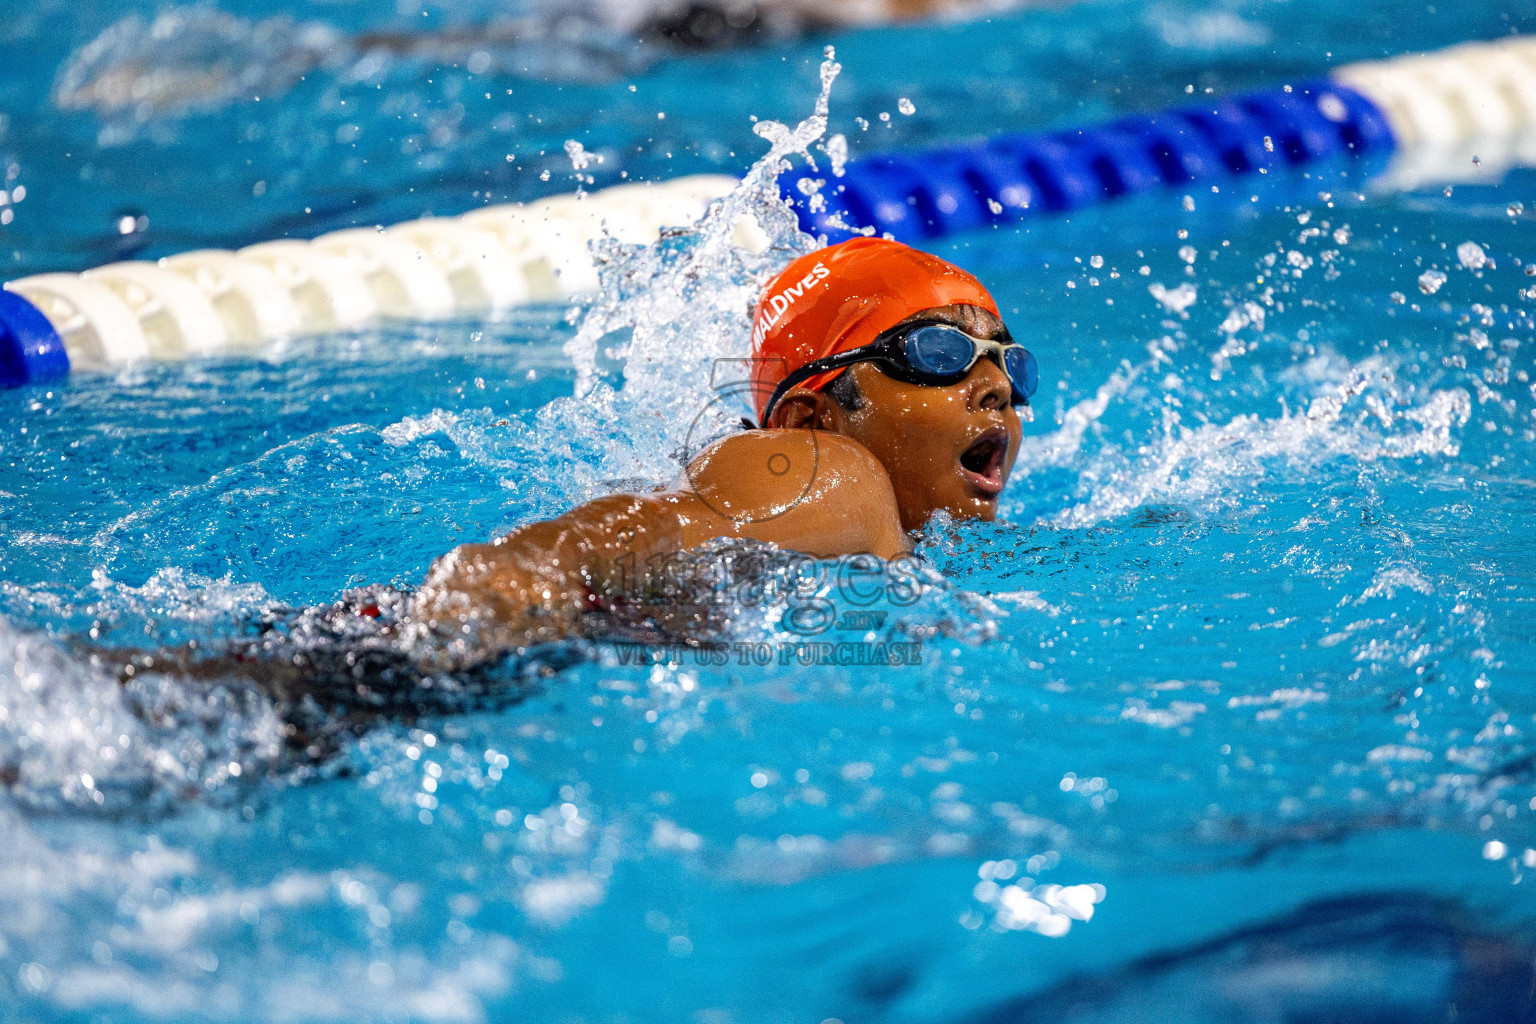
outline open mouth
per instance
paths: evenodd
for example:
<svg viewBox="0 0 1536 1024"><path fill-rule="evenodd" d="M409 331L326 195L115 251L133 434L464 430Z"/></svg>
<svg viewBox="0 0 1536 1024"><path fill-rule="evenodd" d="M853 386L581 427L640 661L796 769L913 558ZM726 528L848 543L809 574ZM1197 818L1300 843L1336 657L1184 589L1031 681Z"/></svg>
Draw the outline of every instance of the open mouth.
<svg viewBox="0 0 1536 1024"><path fill-rule="evenodd" d="M988 497L995 497L1003 489L1003 468L1008 446L1008 436L1006 431L999 428L987 431L974 440L960 455L959 462L962 473L973 487Z"/></svg>

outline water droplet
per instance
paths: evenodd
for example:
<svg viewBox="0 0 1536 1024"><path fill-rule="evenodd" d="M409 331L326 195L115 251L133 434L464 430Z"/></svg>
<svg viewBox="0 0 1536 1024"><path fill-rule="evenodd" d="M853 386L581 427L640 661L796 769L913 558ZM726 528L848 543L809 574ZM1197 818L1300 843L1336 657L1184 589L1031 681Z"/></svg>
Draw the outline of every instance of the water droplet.
<svg viewBox="0 0 1536 1024"><path fill-rule="evenodd" d="M1168 312L1181 314L1198 299L1198 291L1195 285L1186 283L1170 289L1158 282L1148 286L1148 291Z"/></svg>
<svg viewBox="0 0 1536 1024"><path fill-rule="evenodd" d="M1447 279L1447 275L1439 270L1427 270L1418 277L1418 285L1422 293L1431 295L1437 292Z"/></svg>
<svg viewBox="0 0 1536 1024"><path fill-rule="evenodd" d="M898 109L901 114L909 116L916 112L916 107L909 98L903 97L898 100Z"/></svg>
<svg viewBox="0 0 1536 1024"><path fill-rule="evenodd" d="M1104 264L1103 256L1096 254L1090 257L1089 262L1090 266L1096 269L1102 268Z"/></svg>
<svg viewBox="0 0 1536 1024"><path fill-rule="evenodd" d="M1464 268L1475 271L1483 268L1488 262L1486 254L1482 247L1475 242L1468 240L1457 246L1457 254L1459 262Z"/></svg>
<svg viewBox="0 0 1536 1024"><path fill-rule="evenodd" d="M987 202L989 210L995 215L999 215L1003 213L1004 208L1001 203L994 199L988 197ZM1536 271L1536 265L1532 265L1531 270Z"/></svg>
<svg viewBox="0 0 1536 1024"><path fill-rule="evenodd" d="M1275 148L1274 143L1271 136L1267 135L1263 137L1263 142L1266 152L1274 152Z"/></svg>
<svg viewBox="0 0 1536 1024"><path fill-rule="evenodd" d="M584 170L592 163L599 158L587 152L582 144L575 140L567 140L564 144L564 150L575 171L579 172Z"/></svg>
<svg viewBox="0 0 1536 1024"><path fill-rule="evenodd" d="M1518 202L1512 202L1506 206L1506 214L1512 218L1519 217L1523 212L1524 208L1522 203Z"/></svg>
<svg viewBox="0 0 1536 1024"><path fill-rule="evenodd" d="M846 137L839 133L828 138L825 144L824 149L829 159L833 175L839 177L843 176L848 157L848 149Z"/></svg>
<svg viewBox="0 0 1536 1024"><path fill-rule="evenodd" d="M1191 195L1185 195L1183 198L1183 210L1191 212L1195 210L1195 201Z"/></svg>

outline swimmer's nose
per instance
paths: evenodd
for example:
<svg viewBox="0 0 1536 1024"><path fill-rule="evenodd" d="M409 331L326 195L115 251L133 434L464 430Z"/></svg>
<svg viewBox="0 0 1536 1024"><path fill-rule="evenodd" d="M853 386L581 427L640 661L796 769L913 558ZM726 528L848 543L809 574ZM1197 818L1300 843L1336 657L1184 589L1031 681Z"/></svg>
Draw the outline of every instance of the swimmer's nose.
<svg viewBox="0 0 1536 1024"><path fill-rule="evenodd" d="M990 355L978 360L965 382L969 388L968 405L972 410L997 411L1007 407L1012 397L1012 384L1006 373Z"/></svg>

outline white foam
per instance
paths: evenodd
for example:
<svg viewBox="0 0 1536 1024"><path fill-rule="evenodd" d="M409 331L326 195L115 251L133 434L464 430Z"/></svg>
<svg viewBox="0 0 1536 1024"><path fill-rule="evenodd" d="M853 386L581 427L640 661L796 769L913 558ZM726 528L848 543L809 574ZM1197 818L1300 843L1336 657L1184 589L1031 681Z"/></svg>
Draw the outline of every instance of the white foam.
<svg viewBox="0 0 1536 1024"><path fill-rule="evenodd" d="M1299 469L1341 457L1363 463L1425 455L1454 456L1459 450L1458 431L1471 415L1471 396L1461 388L1434 390L1419 396L1396 389L1394 367L1377 356L1354 363L1324 354L1281 375L1287 382L1309 387L1313 394L1304 413L1283 408L1279 417L1240 414L1226 421L1184 426L1177 415L1166 415L1162 432L1129 454L1111 446L1085 460L1078 455L1090 430L1136 381L1167 357L1154 344L1151 359L1135 366L1127 363L1111 373L1093 395L1066 411L1056 432L1024 439L1017 465L1025 472L1048 467L1069 467L1079 471L1078 503L1045 519L1051 526L1085 526L1119 516L1150 503L1231 505L1242 500L1245 482L1261 479L1281 465Z"/></svg>
<svg viewBox="0 0 1536 1024"><path fill-rule="evenodd" d="M278 761L282 748L280 725L268 704L249 691L213 685L193 690L146 669L126 688L112 674L87 659L72 657L45 634L22 631L0 618L0 776L13 799L26 805L54 809L66 807L109 813L149 810L184 799L189 792L215 793L239 776L257 778Z"/></svg>

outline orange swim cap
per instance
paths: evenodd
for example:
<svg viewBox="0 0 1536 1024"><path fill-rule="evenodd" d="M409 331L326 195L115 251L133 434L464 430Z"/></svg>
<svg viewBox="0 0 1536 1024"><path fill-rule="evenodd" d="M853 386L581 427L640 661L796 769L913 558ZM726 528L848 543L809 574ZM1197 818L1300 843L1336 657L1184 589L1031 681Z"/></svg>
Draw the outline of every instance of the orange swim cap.
<svg viewBox="0 0 1536 1024"><path fill-rule="evenodd" d="M976 278L946 261L891 240L859 237L797 258L767 287L756 309L752 341L752 387L759 420L775 388L793 372L814 361L867 345L882 333L921 310L957 304L974 305L998 316L996 302ZM809 377L802 386L819 391L842 371L834 370Z"/></svg>

